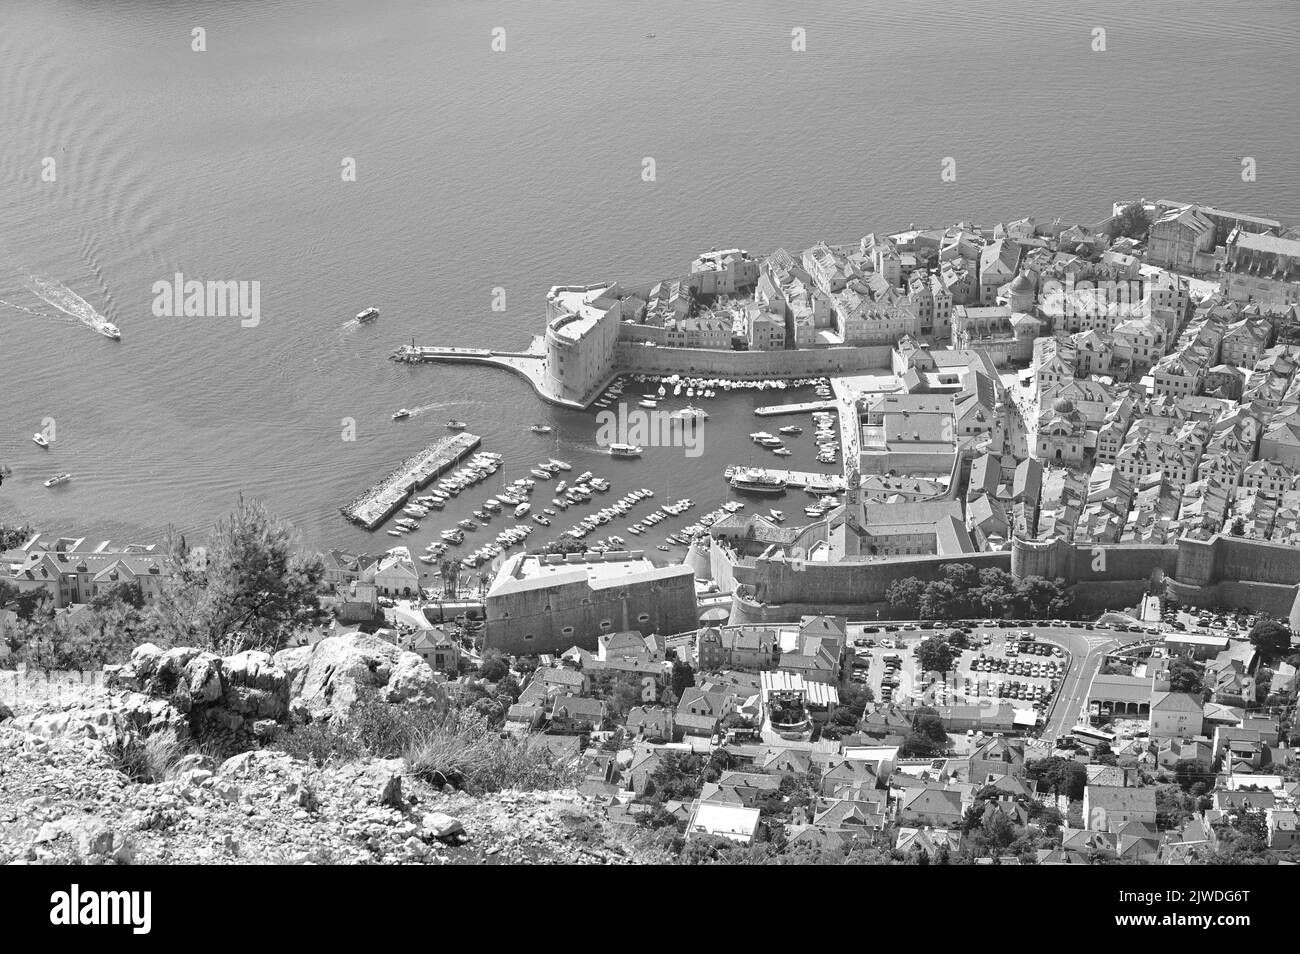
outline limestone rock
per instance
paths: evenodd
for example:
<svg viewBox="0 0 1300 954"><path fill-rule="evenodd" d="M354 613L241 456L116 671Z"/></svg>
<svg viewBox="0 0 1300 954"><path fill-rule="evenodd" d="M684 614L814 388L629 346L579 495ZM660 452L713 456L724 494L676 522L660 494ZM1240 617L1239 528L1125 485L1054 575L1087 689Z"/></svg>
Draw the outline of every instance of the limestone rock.
<svg viewBox="0 0 1300 954"><path fill-rule="evenodd" d="M314 718L347 718L356 703L366 698L376 698L384 701L435 704L445 704L445 695L441 683L430 667L417 655L376 637L358 632L323 639L309 647L299 647L277 653L274 664L288 674L295 699Z"/></svg>

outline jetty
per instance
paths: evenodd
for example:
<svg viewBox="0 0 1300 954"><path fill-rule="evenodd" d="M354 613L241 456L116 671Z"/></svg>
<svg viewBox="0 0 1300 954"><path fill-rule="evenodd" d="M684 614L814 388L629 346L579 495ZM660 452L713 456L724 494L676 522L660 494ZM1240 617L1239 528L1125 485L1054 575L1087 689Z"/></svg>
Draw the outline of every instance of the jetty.
<svg viewBox="0 0 1300 954"><path fill-rule="evenodd" d="M836 411L840 408L834 400L764 406L755 408L754 413L759 416L771 416L826 411Z"/></svg>
<svg viewBox="0 0 1300 954"><path fill-rule="evenodd" d="M405 504L414 491L423 487L462 460L479 446L481 438L470 433L463 432L438 438L416 454L402 461L383 479L354 498L339 510L349 520L373 531Z"/></svg>
<svg viewBox="0 0 1300 954"><path fill-rule="evenodd" d="M846 489L847 483L844 477L840 475L811 472L792 471L758 467L733 465L726 468L724 472L724 478L729 480L739 472L756 473L784 480L788 487L804 489L816 493L840 493Z"/></svg>

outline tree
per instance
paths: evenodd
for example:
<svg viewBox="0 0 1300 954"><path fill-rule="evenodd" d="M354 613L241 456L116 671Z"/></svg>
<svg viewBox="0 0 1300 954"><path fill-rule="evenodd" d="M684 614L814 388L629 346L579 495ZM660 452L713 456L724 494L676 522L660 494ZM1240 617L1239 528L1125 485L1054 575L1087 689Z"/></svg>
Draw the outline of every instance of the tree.
<svg viewBox="0 0 1300 954"><path fill-rule="evenodd" d="M31 526L27 525L19 527L0 524L0 553L22 546L35 532Z"/></svg>
<svg viewBox="0 0 1300 954"><path fill-rule="evenodd" d="M1168 671L1168 675L1171 692L1192 694L1199 697L1203 690L1203 676L1201 668L1182 656L1172 658Z"/></svg>
<svg viewBox="0 0 1300 954"><path fill-rule="evenodd" d="M927 672L931 671L946 672L951 669L954 656L954 652L947 642L936 636L924 641L918 646L917 653L918 664L922 670Z"/></svg>
<svg viewBox="0 0 1300 954"><path fill-rule="evenodd" d="M1055 755L1026 764L1025 770L1027 777L1036 781L1041 781L1050 787L1054 794L1064 795L1070 800L1082 800L1087 780L1087 773L1083 763Z"/></svg>
<svg viewBox="0 0 1300 954"><path fill-rule="evenodd" d="M1111 231L1112 237L1126 237L1141 241L1145 241L1151 225L1150 215L1141 203L1133 203L1124 207L1112 222Z"/></svg>
<svg viewBox="0 0 1300 954"><path fill-rule="evenodd" d="M497 682L505 678L509 673L509 663L500 651L494 649L485 651L480 661L479 674L485 679L491 682Z"/></svg>
<svg viewBox="0 0 1300 954"><path fill-rule="evenodd" d="M900 618L910 618L917 614L926 586L921 580L915 577L908 577L895 580L889 584L886 593L886 599L893 614Z"/></svg>
<svg viewBox="0 0 1300 954"><path fill-rule="evenodd" d="M695 678L694 671L688 663L678 660L673 661L671 675L671 686L675 698L680 699L685 689L695 686Z"/></svg>
<svg viewBox="0 0 1300 954"><path fill-rule="evenodd" d="M241 495L236 509L216 525L202 549L190 549L183 536L171 543L167 560L165 583L150 613L150 622L161 637L177 644L204 646L224 655L254 649L273 653L284 647L295 633L323 618L318 592L325 572L320 556L299 551L291 527L270 513L259 501L246 501Z"/></svg>
<svg viewBox="0 0 1300 954"><path fill-rule="evenodd" d="M1265 618L1257 621L1250 631L1249 640L1266 661L1276 660L1290 653L1292 634L1288 626L1280 620Z"/></svg>

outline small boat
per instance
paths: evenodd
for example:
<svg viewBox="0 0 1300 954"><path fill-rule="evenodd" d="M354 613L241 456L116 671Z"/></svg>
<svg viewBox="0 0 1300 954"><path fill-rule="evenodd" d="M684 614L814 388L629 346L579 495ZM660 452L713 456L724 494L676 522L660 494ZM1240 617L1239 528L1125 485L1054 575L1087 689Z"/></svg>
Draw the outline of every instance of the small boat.
<svg viewBox="0 0 1300 954"><path fill-rule="evenodd" d="M667 552L671 549L665 545L658 545L657 548L658 550Z"/></svg>
<svg viewBox="0 0 1300 954"><path fill-rule="evenodd" d="M71 479L72 475L69 473L61 473L50 478L44 481L43 485L48 488L65 483Z"/></svg>
<svg viewBox="0 0 1300 954"><path fill-rule="evenodd" d="M400 408L399 410L392 414L392 420L399 420L407 418L411 416L411 411L406 408Z"/></svg>
<svg viewBox="0 0 1300 954"><path fill-rule="evenodd" d="M540 514L533 514L532 517L533 521L543 526L550 526L551 522L548 518Z"/></svg>
<svg viewBox="0 0 1300 954"><path fill-rule="evenodd" d="M391 529L386 531L387 534L391 536L399 537L403 535L403 531L394 529Z"/></svg>
<svg viewBox="0 0 1300 954"><path fill-rule="evenodd" d="M564 471L569 471L572 469L572 465L568 462L557 459L552 459L548 462L558 469Z"/></svg>
<svg viewBox="0 0 1300 954"><path fill-rule="evenodd" d="M448 429L457 430L463 430L468 426L465 422L457 420L448 420L445 425Z"/></svg>
<svg viewBox="0 0 1300 954"><path fill-rule="evenodd" d="M356 321L363 323L373 321L379 317L379 312L377 308L373 307L368 307L356 315Z"/></svg>
<svg viewBox="0 0 1300 954"><path fill-rule="evenodd" d="M796 425L789 425L778 428L778 433L786 435L800 435L803 431L803 427Z"/></svg>
<svg viewBox="0 0 1300 954"><path fill-rule="evenodd" d="M477 529L478 525L471 520L467 518L458 521L458 526L470 531Z"/></svg>
<svg viewBox="0 0 1300 954"><path fill-rule="evenodd" d="M653 409L657 407L657 400L648 398L642 400L638 403L640 407Z"/></svg>
<svg viewBox="0 0 1300 954"><path fill-rule="evenodd" d="M553 430L551 426L543 424L532 424L529 429L534 433L543 434L549 433Z"/></svg>
<svg viewBox="0 0 1300 954"><path fill-rule="evenodd" d="M514 516L518 519L527 515L532 506L529 503L523 502L516 507L514 511Z"/></svg>
<svg viewBox="0 0 1300 954"><path fill-rule="evenodd" d="M33 441L39 446L45 448L49 448L49 440L42 434L38 432L33 435Z"/></svg>
<svg viewBox="0 0 1300 954"><path fill-rule="evenodd" d="M120 341L121 337L121 333L115 324L105 322L96 329L103 335L115 341Z"/></svg>
<svg viewBox="0 0 1300 954"><path fill-rule="evenodd" d="M789 449L782 446L773 448L773 453L779 456L789 456L793 453Z"/></svg>
<svg viewBox="0 0 1300 954"><path fill-rule="evenodd" d="M530 473L534 476L540 479L550 479L553 475L549 472L538 468L530 469Z"/></svg>

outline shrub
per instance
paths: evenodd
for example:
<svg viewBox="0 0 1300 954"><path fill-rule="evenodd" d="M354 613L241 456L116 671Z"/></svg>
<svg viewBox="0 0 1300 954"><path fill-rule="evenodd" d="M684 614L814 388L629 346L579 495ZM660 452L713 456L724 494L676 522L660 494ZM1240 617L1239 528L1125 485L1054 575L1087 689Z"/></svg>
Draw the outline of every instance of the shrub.
<svg viewBox="0 0 1300 954"><path fill-rule="evenodd" d="M169 770L186 752L186 746L179 741L174 731L166 730L143 737L134 733L121 733L106 746L105 750L113 767L124 774L133 781L149 784L160 782L165 778Z"/></svg>
<svg viewBox="0 0 1300 954"><path fill-rule="evenodd" d="M473 792L491 792L509 788L532 789L553 788L576 782L577 769L560 764L540 738L531 736L521 740L501 738L480 714L463 710L454 714L448 714L435 724L423 726L403 753L410 773L433 784L448 784Z"/></svg>

